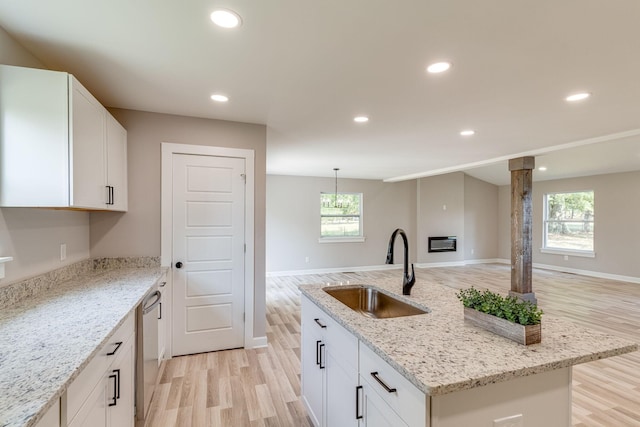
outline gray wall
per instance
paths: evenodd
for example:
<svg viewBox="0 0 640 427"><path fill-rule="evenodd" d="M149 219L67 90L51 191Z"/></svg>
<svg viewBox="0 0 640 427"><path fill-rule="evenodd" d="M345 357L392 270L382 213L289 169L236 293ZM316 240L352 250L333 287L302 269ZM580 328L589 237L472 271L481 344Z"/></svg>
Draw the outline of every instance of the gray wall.
<svg viewBox="0 0 640 427"><path fill-rule="evenodd" d="M5 278L0 281L0 286L5 285L89 258L89 214L84 212L28 209L4 208L0 210L0 257L11 256L15 259L5 265ZM4 64L40 68L45 68L41 62L14 40L0 26L0 64ZM67 259L60 262L60 246L63 242L67 244Z"/></svg>
<svg viewBox="0 0 640 427"><path fill-rule="evenodd" d="M233 122L118 109L109 109L115 118L128 130L128 168L129 208L127 213L99 212L91 213L91 257L127 256L160 256L161 142L249 149L255 150L255 278L255 313L254 335L258 337L266 335L265 278L265 208L266 126Z"/></svg>
<svg viewBox="0 0 640 427"><path fill-rule="evenodd" d="M640 263L637 258L640 251L640 222L638 218L640 211L640 172L629 172L560 180L533 182L533 262L565 268L582 270L640 278ZM571 256L565 261L563 255L546 254L540 253L542 242L542 221L543 197L546 192L593 190L595 202L594 246L596 258L588 258ZM499 238L499 258L510 259L510 238L509 223L501 219L510 217L510 192L508 186L502 186L499 192L500 223Z"/></svg>
<svg viewBox="0 0 640 427"><path fill-rule="evenodd" d="M465 238L464 234L465 218L464 208L465 200L464 189L465 175L461 172L447 174L418 179L418 201L417 238L418 262L423 263L458 262L464 260ZM428 240L429 236L457 236L457 252L428 253Z"/></svg>
<svg viewBox="0 0 640 427"><path fill-rule="evenodd" d="M362 243L319 243L320 229L320 192L333 192L335 188L335 178L325 178L267 175L267 272L276 272L346 267L377 266L384 264L389 237L395 228L403 228L409 237L411 260L415 260L415 240L416 182L385 183L381 181L339 178L339 192L363 192L363 228L366 241ZM396 241L396 251L400 251L402 244ZM402 256L395 258L396 263L402 263ZM307 256L310 262L304 261Z"/></svg>
<svg viewBox="0 0 640 427"><path fill-rule="evenodd" d="M464 175L464 248L463 252L465 260L496 259L498 254L498 186L480 180L467 175Z"/></svg>

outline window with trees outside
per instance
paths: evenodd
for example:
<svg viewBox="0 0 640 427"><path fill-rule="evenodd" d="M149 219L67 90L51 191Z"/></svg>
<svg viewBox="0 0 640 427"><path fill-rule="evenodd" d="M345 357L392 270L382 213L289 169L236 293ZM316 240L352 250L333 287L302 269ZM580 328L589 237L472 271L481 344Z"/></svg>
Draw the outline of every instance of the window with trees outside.
<svg viewBox="0 0 640 427"><path fill-rule="evenodd" d="M338 239L363 238L362 221L362 193L321 193L321 232L320 239Z"/></svg>
<svg viewBox="0 0 640 427"><path fill-rule="evenodd" d="M544 195L544 238L543 249L576 252L582 252L586 254L593 254L594 248L594 191L583 191L582 192L552 193Z"/></svg>

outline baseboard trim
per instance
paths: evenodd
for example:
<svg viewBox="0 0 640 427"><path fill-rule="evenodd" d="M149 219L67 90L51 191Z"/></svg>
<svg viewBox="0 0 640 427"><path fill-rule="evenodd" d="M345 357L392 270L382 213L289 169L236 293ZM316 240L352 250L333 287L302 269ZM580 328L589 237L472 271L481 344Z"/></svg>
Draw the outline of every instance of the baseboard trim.
<svg viewBox="0 0 640 427"><path fill-rule="evenodd" d="M253 337L252 343L250 348L263 348L268 346L267 337L265 336L261 336L263 337Z"/></svg>
<svg viewBox="0 0 640 427"><path fill-rule="evenodd" d="M299 275L325 274L330 273L340 273L365 271L388 270L399 269L403 268L401 264L394 264L390 265L384 264L382 265L351 267L343 267L319 269L300 270L267 272L265 277L275 277Z"/></svg>
<svg viewBox="0 0 640 427"><path fill-rule="evenodd" d="M532 267L535 268L579 275L598 278L625 282L637 284L640 284L640 277L627 276L580 269L576 269L567 267L552 265L537 263L533 263ZM496 262L510 265L511 261L507 259L499 259Z"/></svg>

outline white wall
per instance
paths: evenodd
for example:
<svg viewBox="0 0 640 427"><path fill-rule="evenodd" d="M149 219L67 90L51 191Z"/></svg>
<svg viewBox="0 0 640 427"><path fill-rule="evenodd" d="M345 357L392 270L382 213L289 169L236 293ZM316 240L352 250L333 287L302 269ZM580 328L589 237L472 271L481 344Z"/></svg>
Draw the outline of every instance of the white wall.
<svg viewBox="0 0 640 427"><path fill-rule="evenodd" d="M339 178L338 192L363 192L363 229L366 241L362 243L319 243L320 229L320 192L331 192L335 190L335 178L325 178L267 175L267 250L267 272L276 272L348 267L378 266L384 264L389 237L396 228L403 228L409 237L410 249L410 260L415 261L415 238L416 182L385 183L381 181ZM402 263L400 237L396 242L396 263ZM309 263L304 260L309 257Z"/></svg>
<svg viewBox="0 0 640 427"><path fill-rule="evenodd" d="M5 264L5 278L0 281L0 286L2 286L89 258L89 214L85 212L30 209L2 208L0 212L0 256L12 256L15 260ZM37 68L46 68L41 62L9 36L4 29L0 28L0 64L4 64ZM60 262L60 243L67 243L67 259Z"/></svg>
<svg viewBox="0 0 640 427"><path fill-rule="evenodd" d="M255 150L255 272L254 283L255 313L254 333L257 338L266 335L265 268L265 198L266 154L266 126L259 125L118 109L109 109L115 118L128 130L128 180L129 200L127 213L105 212L92 212L91 217L91 257L134 256L160 256L161 143L165 142L249 149Z"/></svg>
<svg viewBox="0 0 640 427"><path fill-rule="evenodd" d="M498 255L498 186L486 182L465 174L464 179L464 245L463 254L465 260L495 259Z"/></svg>
<svg viewBox="0 0 640 427"><path fill-rule="evenodd" d="M533 263L556 266L562 268L582 270L636 278L640 278L640 263L637 258L640 251L640 223L638 219L640 211L640 171L627 173L611 174L551 181L536 181L533 185ZM565 261L563 255L546 254L540 253L542 242L543 197L545 193L578 191L593 190L595 202L594 241L595 258L588 258L571 256ZM500 225L499 236L499 258L510 259L510 234L509 223L501 218L509 218L510 206L510 192L508 186L502 186L499 192Z"/></svg>
<svg viewBox="0 0 640 427"><path fill-rule="evenodd" d="M417 248L418 252L418 262L425 263L459 262L464 260L465 237L464 232L465 219L464 206L465 201L464 190L465 173L457 172L448 174L429 177L419 179L418 184ZM428 253L428 237L434 236L457 236L457 252Z"/></svg>

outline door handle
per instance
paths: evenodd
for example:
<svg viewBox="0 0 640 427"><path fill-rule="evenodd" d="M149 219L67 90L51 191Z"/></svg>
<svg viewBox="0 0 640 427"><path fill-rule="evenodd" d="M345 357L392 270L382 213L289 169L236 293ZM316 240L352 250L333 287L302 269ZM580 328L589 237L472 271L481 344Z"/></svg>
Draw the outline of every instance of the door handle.
<svg viewBox="0 0 640 427"><path fill-rule="evenodd" d="M177 263L176 261L175 267L179 269L181 269L183 267L183 263L179 261Z"/></svg>

